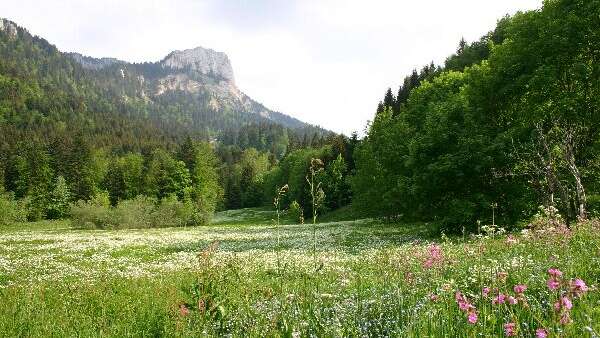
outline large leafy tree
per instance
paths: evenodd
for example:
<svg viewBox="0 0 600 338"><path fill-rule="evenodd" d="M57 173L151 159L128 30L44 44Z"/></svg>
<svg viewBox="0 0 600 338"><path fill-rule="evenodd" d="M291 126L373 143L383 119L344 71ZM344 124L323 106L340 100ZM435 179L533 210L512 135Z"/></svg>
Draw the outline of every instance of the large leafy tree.
<svg viewBox="0 0 600 338"><path fill-rule="evenodd" d="M444 72L435 71L427 78L414 73L406 79L397 97L397 107L392 113L381 106L362 143L355 152L357 170L353 183L356 206L378 215L410 215L423 219L439 219L450 225L474 224L476 220L488 220L496 207L501 220L510 223L529 215L541 204L557 206L568 218L585 217L587 196L597 185L598 136L600 132L599 95L600 75L599 50L600 3L596 1L548 0L541 10L522 13L500 21L496 30L473 44L462 42L457 54L447 59Z"/></svg>

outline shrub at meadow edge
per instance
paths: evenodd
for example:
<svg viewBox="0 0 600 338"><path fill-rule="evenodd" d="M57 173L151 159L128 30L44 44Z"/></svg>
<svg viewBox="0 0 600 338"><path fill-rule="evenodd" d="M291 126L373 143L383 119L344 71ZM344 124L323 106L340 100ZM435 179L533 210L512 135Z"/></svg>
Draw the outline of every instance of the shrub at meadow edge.
<svg viewBox="0 0 600 338"><path fill-rule="evenodd" d="M71 206L71 218L73 227L81 228L117 229L136 228L146 228L190 226L206 224L208 220L206 213L189 201L179 201L174 195L158 200L141 195L131 200L120 201L116 207L111 207L106 194L100 194L89 201L79 201Z"/></svg>
<svg viewBox="0 0 600 338"><path fill-rule="evenodd" d="M5 193L0 190L0 226L8 225L14 223L27 221L27 200L15 200L13 193Z"/></svg>

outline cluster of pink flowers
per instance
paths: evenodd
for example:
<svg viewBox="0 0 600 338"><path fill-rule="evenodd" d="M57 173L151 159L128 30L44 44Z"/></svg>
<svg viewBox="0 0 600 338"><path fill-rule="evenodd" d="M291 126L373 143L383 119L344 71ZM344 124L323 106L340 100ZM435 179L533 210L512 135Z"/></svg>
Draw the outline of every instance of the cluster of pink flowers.
<svg viewBox="0 0 600 338"><path fill-rule="evenodd" d="M536 331L536 338L547 338L549 333L548 332L546 329L542 328L538 328Z"/></svg>
<svg viewBox="0 0 600 338"><path fill-rule="evenodd" d="M505 334L507 337L516 336L517 331L516 324L517 323L511 322L509 323L504 324L504 328Z"/></svg>
<svg viewBox="0 0 600 338"><path fill-rule="evenodd" d="M563 273L558 269L552 268L547 271L550 277L547 282L547 285L550 290L555 290L559 291L560 296L554 304L554 308L560 316L560 324L566 325L572 322L570 312L573 307L572 299L580 297L590 289L582 279L562 280ZM524 284L518 284L513 286L514 295L508 292L502 292L497 288L491 289L485 286L482 290L482 296L489 299L491 296L491 301L493 305L515 305L520 303L525 307L529 307L525 295L528 286ZM469 303L465 297L461 294L457 292L456 299L461 310L473 315L475 323L477 320L477 315L475 311L475 306ZM514 322L504 323L504 332L507 337L517 336L518 324ZM547 338L549 334L548 330L544 328L538 328L535 332L535 338ZM501 272L497 274L497 278L500 282L505 283L509 274L505 272ZM471 319L471 315L469 315L469 322L474 323Z"/></svg>
<svg viewBox="0 0 600 338"><path fill-rule="evenodd" d="M423 265L426 268L431 268L442 263L443 259L442 248L438 245L431 245L428 250L428 254L429 254Z"/></svg>
<svg viewBox="0 0 600 338"><path fill-rule="evenodd" d="M458 304L460 310L466 313L467 313L467 321L471 324L476 324L478 320L478 315L475 306L471 304L468 300L462 293L456 291L455 298Z"/></svg>
<svg viewBox="0 0 600 338"><path fill-rule="evenodd" d="M588 289L588 288L584 281L580 279L575 279L570 282L570 291L575 297L579 297L589 290Z"/></svg>
<svg viewBox="0 0 600 338"><path fill-rule="evenodd" d="M550 278L547 282L547 285L550 290L557 290L560 286L561 282L562 272L559 270L555 268L550 268L548 271L549 276L550 274Z"/></svg>
<svg viewBox="0 0 600 338"><path fill-rule="evenodd" d="M527 290L527 286L523 284L519 284L515 285L513 289L515 294L514 296L509 294L501 293L498 289L494 289L494 293L497 294L492 300L492 305L499 305L507 303L511 305L515 305L521 302L526 305L526 300L523 293ZM490 287L483 287L482 294L484 297L488 297L491 291Z"/></svg>
<svg viewBox="0 0 600 338"><path fill-rule="evenodd" d="M568 282L562 280L562 272L558 269L552 268L547 271L550 276L549 280L547 281L547 285L550 290L559 290L564 286L566 290L563 290L560 294L559 298L554 304L554 309L560 316L560 324L564 325L572 323L570 312L573 306L572 302L572 298L578 298L588 291L588 287L584 281L580 279L575 279Z"/></svg>

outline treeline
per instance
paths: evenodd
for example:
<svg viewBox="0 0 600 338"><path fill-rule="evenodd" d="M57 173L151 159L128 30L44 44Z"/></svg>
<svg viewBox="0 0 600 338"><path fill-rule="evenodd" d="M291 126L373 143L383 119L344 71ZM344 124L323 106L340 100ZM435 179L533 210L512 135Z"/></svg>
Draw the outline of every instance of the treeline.
<svg viewBox="0 0 600 338"><path fill-rule="evenodd" d="M339 208L351 203L350 176L354 167L353 152L359 141L355 135L351 138L339 135L328 136L318 148L307 147L290 151L280 160L272 153L259 151L253 148L243 149L236 146L195 141L189 137L171 149L161 147L141 152L117 152L104 148L95 148L81 135L65 134L48 142L34 137L16 142L13 147L3 149L0 169L3 184L0 188L0 202L4 207L0 217L0 222L31 221L50 219L72 218L74 224L83 227L107 228L206 224L216 209L232 209L270 205L278 188L286 184L292 187L282 203L288 206L293 204L308 213L312 213L310 189L306 180L312 159L319 158L322 165L316 175L325 198L318 209L319 213Z"/></svg>
<svg viewBox="0 0 600 338"><path fill-rule="evenodd" d="M478 221L491 222L492 215L502 224L511 224L529 218L540 205L556 209L568 219L587 216L591 202L600 191L600 29L600 1L552 0L545 2L543 8L502 19L495 30L471 45L462 41L456 54L450 57L442 67L429 66L407 77L396 96L389 90L378 108L376 117L368 127L368 133L356 151L356 174L353 180L354 206L373 215L440 221L455 229L472 226Z"/></svg>
<svg viewBox="0 0 600 338"><path fill-rule="evenodd" d="M288 207L295 201L300 207L312 212L309 190L306 180L312 158L318 158L324 163L318 178L321 182L325 195L325 201L320 211L333 210L351 203L351 194L349 178L354 168L353 152L359 140L355 134L350 138L340 135L331 135L312 145L300 146L296 149L290 149L280 161L272 152L261 152L253 148L243 150L239 147L222 145L217 148L217 152L222 164L220 173L224 191L223 209L233 209L271 205L277 190L286 184L291 188L281 202L283 206Z"/></svg>
<svg viewBox="0 0 600 338"><path fill-rule="evenodd" d="M157 206L164 202L170 203L176 207L178 201L182 210L186 208L193 211L185 217L194 217L187 223L194 224L202 224L208 222L221 199L222 189L219 183L218 168L219 162L211 145L203 142L194 142L190 137L176 147L176 151L171 152L163 148L157 148L148 153L128 152L120 154L108 152L101 148L92 148L82 136L60 138L47 143L38 139L20 140L14 149L10 149L5 153L1 169L4 180L4 189L10 192L8 199L20 201L26 220L54 219L68 217L74 204L82 208L86 202L107 209L142 196L154 201Z"/></svg>

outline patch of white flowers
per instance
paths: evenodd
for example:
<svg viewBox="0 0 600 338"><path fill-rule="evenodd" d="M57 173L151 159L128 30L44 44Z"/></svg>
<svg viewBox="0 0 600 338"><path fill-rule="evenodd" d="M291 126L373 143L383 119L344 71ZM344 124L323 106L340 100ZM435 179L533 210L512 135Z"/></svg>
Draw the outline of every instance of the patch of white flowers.
<svg viewBox="0 0 600 338"><path fill-rule="evenodd" d="M242 261L239 265L243 271L248 272L257 269L276 269L278 257L286 268L308 272L314 270L314 259L312 255L312 231L310 225L286 225L278 229L272 225L262 226L218 226L187 228L128 230L46 230L1 232L0 237L0 275L4 276L0 281L0 288L8 285L74 279L89 283L107 276L115 276L127 278L150 277L170 272L190 270L200 264L197 255L212 242L219 242L219 247L214 260L217 265L225 265L233 260ZM347 266L369 257L375 258L386 246L389 255L403 257L406 251L382 236L361 236L360 232L367 229L359 227L366 221L354 222L319 224L318 261L323 264L322 271L334 271L342 274L350 270ZM277 236L280 237L281 249L277 255Z"/></svg>

